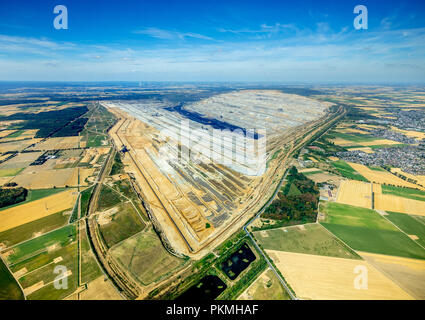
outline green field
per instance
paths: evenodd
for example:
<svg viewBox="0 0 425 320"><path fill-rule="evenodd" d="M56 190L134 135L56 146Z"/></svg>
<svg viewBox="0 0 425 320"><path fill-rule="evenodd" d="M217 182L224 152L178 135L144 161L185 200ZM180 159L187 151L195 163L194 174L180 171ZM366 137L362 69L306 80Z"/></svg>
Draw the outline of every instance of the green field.
<svg viewBox="0 0 425 320"><path fill-rule="evenodd" d="M386 185L382 185L382 193L385 194L389 194L393 195L421 201L425 201L425 191L418 190L414 189L398 187Z"/></svg>
<svg viewBox="0 0 425 320"><path fill-rule="evenodd" d="M67 189L63 188L53 188L51 189L32 189L34 190L29 189L28 192L27 198L22 202L5 207L0 208L0 211L17 206L46 197L63 191Z"/></svg>
<svg viewBox="0 0 425 320"><path fill-rule="evenodd" d="M0 300L23 300L24 296L18 284L1 259L0 260Z"/></svg>
<svg viewBox="0 0 425 320"><path fill-rule="evenodd" d="M343 243L329 233L324 227L319 224L308 224L304 226L305 230L303 230L299 227L295 226L278 229L273 229L265 231L259 231L253 233L255 237L264 249L302 253L345 258L356 259L360 259L360 257Z"/></svg>
<svg viewBox="0 0 425 320"><path fill-rule="evenodd" d="M92 253L91 248L87 238L86 230L84 229L80 231L81 233L81 279L82 283L87 283L97 278L103 274L101 269L97 262L93 252Z"/></svg>
<svg viewBox="0 0 425 320"><path fill-rule="evenodd" d="M357 172L348 164L344 161L340 160L338 161L332 162L332 164L335 168L342 176L350 179L368 182L368 180L360 174Z"/></svg>
<svg viewBox="0 0 425 320"><path fill-rule="evenodd" d="M28 271L33 271L26 275L22 276L19 281L24 289L39 282L42 281L46 284L53 281L58 275L53 271L57 265L61 265L66 266L73 274L78 274L78 266L77 243L76 241L62 248L41 254L19 264L19 266L14 266L13 270L19 270L24 267L26 267ZM58 257L62 257L63 260L56 264L51 262ZM34 268L37 264L38 268Z"/></svg>
<svg viewBox="0 0 425 320"><path fill-rule="evenodd" d="M321 202L320 211L326 215L325 221L321 223L325 227L348 245L355 250L383 254L412 258L425 259L425 251L411 239L400 231L376 212L372 210L331 202Z"/></svg>
<svg viewBox="0 0 425 320"><path fill-rule="evenodd" d="M31 257L41 253L46 250L47 247L56 244L61 247L69 243L74 241L76 238L76 229L75 225L68 225L64 227L25 242L13 247L13 253L6 258L8 264L14 264L27 259Z"/></svg>
<svg viewBox="0 0 425 320"><path fill-rule="evenodd" d="M103 135L98 135L90 133L89 133L87 141L87 147L92 148L108 146L108 143L104 144L101 142L106 141L106 142L108 141L106 137Z"/></svg>
<svg viewBox="0 0 425 320"><path fill-rule="evenodd" d="M128 203L123 203L118 206L118 212L112 216L110 223L99 225L99 228L101 235L107 246L109 248L122 241L143 230L145 226L144 222L141 219L137 212L131 204L132 203L126 202Z"/></svg>
<svg viewBox="0 0 425 320"><path fill-rule="evenodd" d="M270 270L265 271L265 275L266 281L264 279L258 278L255 283L251 286L249 290L253 300L290 300L290 297L286 291L281 284L279 280L272 270L268 269Z"/></svg>
<svg viewBox="0 0 425 320"><path fill-rule="evenodd" d="M104 185L102 185L102 187L100 191L98 205L98 210L101 211L105 210L114 206L122 202L126 201L126 199L124 198L114 190L108 186Z"/></svg>
<svg viewBox="0 0 425 320"><path fill-rule="evenodd" d="M123 195L128 198L131 199L140 215L141 215L144 221L148 220L147 219L146 217L147 215L143 206L139 199L137 194L133 189L129 180L127 179L123 179L125 180L121 180L114 182L114 189L118 191Z"/></svg>
<svg viewBox="0 0 425 320"><path fill-rule="evenodd" d="M423 246L425 246L425 223L423 223L409 215L401 213L391 212L386 212L389 213L385 217L400 228L404 232L409 235L415 235L420 239L414 240Z"/></svg>
<svg viewBox="0 0 425 320"><path fill-rule="evenodd" d="M321 170L316 170L318 171L303 172L302 173L306 176L308 176L316 174L323 173L323 171Z"/></svg>
<svg viewBox="0 0 425 320"><path fill-rule="evenodd" d="M22 135L25 131L26 130L19 130L17 131L12 133L7 136L6 135L3 139L17 138L18 137Z"/></svg>
<svg viewBox="0 0 425 320"><path fill-rule="evenodd" d="M130 274L144 285L147 285L154 281L156 281L166 275L176 271L184 262L184 260L171 255L164 248L158 237L152 229L148 231L143 231L134 236L123 241L112 249L111 253Z"/></svg>
<svg viewBox="0 0 425 320"><path fill-rule="evenodd" d="M119 173L124 173L124 166L121 160L121 157L119 152L118 151L115 155L113 164L111 168L110 175L121 174Z"/></svg>
<svg viewBox="0 0 425 320"><path fill-rule="evenodd" d="M12 169L0 169L0 177L11 177L15 176L19 173L25 169L26 168L16 168Z"/></svg>
<svg viewBox="0 0 425 320"><path fill-rule="evenodd" d="M368 142L378 140L379 138L372 136L364 134L358 133L345 133L334 131L333 131L326 135L326 139L333 138L339 138L358 143L364 142Z"/></svg>
<svg viewBox="0 0 425 320"><path fill-rule="evenodd" d="M81 217L83 217L87 215L88 207L92 193L94 186L93 186L91 187L90 187L81 192Z"/></svg>
<svg viewBox="0 0 425 320"><path fill-rule="evenodd" d="M61 227L68 223L69 215L63 215L66 210L39 219L19 226L2 232L0 232L0 243L4 243L8 246L11 246L21 242L29 239L33 237L35 233L40 233L42 234Z"/></svg>

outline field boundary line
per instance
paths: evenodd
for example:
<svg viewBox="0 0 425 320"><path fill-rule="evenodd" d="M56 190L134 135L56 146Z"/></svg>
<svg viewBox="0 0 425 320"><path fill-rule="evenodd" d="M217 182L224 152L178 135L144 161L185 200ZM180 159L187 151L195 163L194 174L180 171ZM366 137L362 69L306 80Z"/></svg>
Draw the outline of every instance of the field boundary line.
<svg viewBox="0 0 425 320"><path fill-rule="evenodd" d="M25 243L38 238L44 236L61 229L67 227L67 226L75 224L77 222L72 222L74 223L67 223L64 225L55 229L54 229L42 234L42 235L25 240L21 242L15 244L9 247L4 248L0 250L0 253L8 249L12 249L17 246L21 245Z"/></svg>
<svg viewBox="0 0 425 320"><path fill-rule="evenodd" d="M419 246L425 251L425 247L424 247L420 244L414 240L409 237L409 235L400 228L390 220L389 219L384 216L386 215L381 215L381 216L395 227L402 233L406 235L408 238ZM420 258L419 260L421 260Z"/></svg>
<svg viewBox="0 0 425 320"><path fill-rule="evenodd" d="M18 285L21 291L25 301L26 299L27 301L27 297L21 284L9 267L8 265L4 260L2 256L3 255L0 255L0 259L2 262L6 267Z"/></svg>

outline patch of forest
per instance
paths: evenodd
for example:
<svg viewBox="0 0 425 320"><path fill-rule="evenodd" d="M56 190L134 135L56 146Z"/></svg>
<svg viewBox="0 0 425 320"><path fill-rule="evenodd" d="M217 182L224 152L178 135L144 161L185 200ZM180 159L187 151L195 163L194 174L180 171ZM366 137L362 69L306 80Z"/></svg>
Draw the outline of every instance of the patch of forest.
<svg viewBox="0 0 425 320"><path fill-rule="evenodd" d="M296 221L302 223L315 222L316 220L320 193L317 185L310 179L298 171L295 167L291 167L287 176L287 182L278 194L277 198L268 206L262 216L266 218L291 222Z"/></svg>
<svg viewBox="0 0 425 320"><path fill-rule="evenodd" d="M24 188L20 187L16 188L0 188L0 208L4 207L18 203L25 201L28 194L28 190Z"/></svg>
<svg viewBox="0 0 425 320"><path fill-rule="evenodd" d="M58 110L35 113L18 113L7 116L0 117L0 121L23 120L24 122L15 125L17 129L39 129L35 137L38 138L44 138L52 136L66 136L77 135L83 128L88 119L77 119L87 112L88 108L85 106L80 107L75 107Z"/></svg>

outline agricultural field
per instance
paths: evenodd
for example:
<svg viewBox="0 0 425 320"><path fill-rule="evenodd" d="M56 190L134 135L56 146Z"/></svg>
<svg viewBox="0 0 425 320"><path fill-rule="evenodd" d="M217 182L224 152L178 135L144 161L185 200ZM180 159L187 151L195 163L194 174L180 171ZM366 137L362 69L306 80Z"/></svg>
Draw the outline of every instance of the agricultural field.
<svg viewBox="0 0 425 320"><path fill-rule="evenodd" d="M374 170L364 165L349 162L348 164L357 172L367 179L368 181L381 184L386 184L404 187L414 188L418 188L418 186L414 184L408 182L384 170Z"/></svg>
<svg viewBox="0 0 425 320"><path fill-rule="evenodd" d="M393 223L409 236L412 239L417 242L425 248L425 223L423 223L411 216L406 214L395 212L387 211L385 217L385 218L389 220Z"/></svg>
<svg viewBox="0 0 425 320"><path fill-rule="evenodd" d="M7 209L33 201L38 200L40 199L66 190L65 188L56 188L54 189L32 189L28 190L28 193L26 198L25 201L12 205L6 207L0 208L0 212L3 210Z"/></svg>
<svg viewBox="0 0 425 320"><path fill-rule="evenodd" d="M109 186L103 185L100 192L98 206L97 210L99 211L103 211L112 207L126 200L125 198L121 196L122 195Z"/></svg>
<svg viewBox="0 0 425 320"><path fill-rule="evenodd" d="M342 147L349 147L347 148L355 147L359 148L364 147L372 147L390 146L401 145L401 143L396 141L386 139L382 139L371 136L366 134L358 133L346 133L338 131L334 131L324 137L330 141L335 144Z"/></svg>
<svg viewBox="0 0 425 320"><path fill-rule="evenodd" d="M383 185L382 184L381 189L382 194L387 194L410 199L422 201L425 201L425 191L407 188L394 187L394 186Z"/></svg>
<svg viewBox="0 0 425 320"><path fill-rule="evenodd" d="M332 165L343 177L354 180L364 181L368 182L368 179L367 179L345 162L341 160L337 161L332 162Z"/></svg>
<svg viewBox="0 0 425 320"><path fill-rule="evenodd" d="M44 217L18 226L4 231L0 232L0 249L2 245L3 246L9 247L21 242L25 241L53 230L57 229L66 225L70 216L70 210L65 210ZM1 218L1 211L0 216Z"/></svg>
<svg viewBox="0 0 425 320"><path fill-rule="evenodd" d="M68 209L72 209L78 196L76 190L72 189L68 189L68 190L42 198L38 200L32 201L0 211L1 222L0 223L0 232L2 232L31 222L58 212L61 212Z"/></svg>
<svg viewBox="0 0 425 320"><path fill-rule="evenodd" d="M397 284L406 292L415 298L421 300L425 300L425 261L421 260L374 254L363 252L358 252L368 263L372 265Z"/></svg>
<svg viewBox="0 0 425 320"><path fill-rule="evenodd" d="M103 276L101 276L87 284L87 289L80 293L80 300L123 300L122 296L120 295L118 291L111 282L111 281Z"/></svg>
<svg viewBox="0 0 425 320"><path fill-rule="evenodd" d="M43 153L41 152L28 152L24 153L20 153L15 156L12 158L0 164L0 172L2 172L9 169L20 169L22 170L27 167L34 161ZM16 175L16 172L15 174L12 175Z"/></svg>
<svg viewBox="0 0 425 320"><path fill-rule="evenodd" d="M74 187L78 186L78 180L81 186L88 186L86 179L94 174L95 170L94 168L76 168L54 169L50 169L42 167L30 166L24 170L18 175L11 180L19 185L29 189L58 188L63 187Z"/></svg>
<svg viewBox="0 0 425 320"><path fill-rule="evenodd" d="M332 202L321 202L320 211L325 214L325 219L320 223L327 229L353 249L358 251L362 251L380 254L384 254L417 259L425 259L425 250L416 243L405 234L401 232L393 225L378 213L370 209L363 208Z"/></svg>
<svg viewBox="0 0 425 320"><path fill-rule="evenodd" d="M19 152L25 149L31 145L35 144L41 141L41 139L39 138L34 138L32 139L27 139L23 140L15 141L0 143L0 153L12 152L13 151Z"/></svg>
<svg viewBox="0 0 425 320"><path fill-rule="evenodd" d="M414 175L407 173L403 171L399 168L393 168L392 167L391 172L402 175L409 179L412 179L413 181L417 181L415 182L423 187L422 191L423 190L425 190L425 175Z"/></svg>
<svg viewBox="0 0 425 320"><path fill-rule="evenodd" d="M383 299L387 300L408 299L414 299L396 284L380 272L366 261L297 253L270 250L266 250L267 254L271 257L274 263L300 299L338 300L364 300ZM359 265L367 269L368 275L368 283L367 290L359 290L354 285L354 281L357 274L354 272Z"/></svg>
<svg viewBox="0 0 425 320"><path fill-rule="evenodd" d="M123 267L128 272L143 285L147 285L160 279L166 275L176 271L183 265L184 260L171 255L164 248L161 242L158 238L152 228L141 232L123 241L113 248L110 253Z"/></svg>
<svg viewBox="0 0 425 320"><path fill-rule="evenodd" d="M72 225L68 225L62 228L57 229L48 233L35 238L29 241L24 242L6 249L6 250L2 252L3 257L9 265L13 264L14 266L11 270L15 272L19 269L16 266L19 262L24 261L30 258L46 251L51 250L55 247L61 247L76 240L76 227Z"/></svg>
<svg viewBox="0 0 425 320"><path fill-rule="evenodd" d="M143 221L136 210L130 202L125 202L104 212L100 212L97 216L97 221L99 225L100 233L107 247L111 248L116 244L122 241L143 230L145 226Z"/></svg>
<svg viewBox="0 0 425 320"><path fill-rule="evenodd" d="M17 175L22 171L25 169L23 168L17 168L13 169L0 169L0 177L13 177ZM8 180L9 182L9 179Z"/></svg>
<svg viewBox="0 0 425 320"><path fill-rule="evenodd" d="M338 191L336 202L344 204L366 208L372 208L372 187L370 183L360 181L350 180L341 181Z"/></svg>
<svg viewBox="0 0 425 320"><path fill-rule="evenodd" d="M81 250L80 254L81 258L81 283L89 283L93 281L103 275L103 273L95 258L94 254L91 250L90 245L88 241L85 227L83 224L80 227L80 232Z"/></svg>
<svg viewBox="0 0 425 320"><path fill-rule="evenodd" d="M1 138L0 141L1 142L6 142L20 140L27 139L31 139L35 137L37 133L38 129L34 129L30 130L16 130L18 131L12 130L14 132L10 134Z"/></svg>
<svg viewBox="0 0 425 320"><path fill-rule="evenodd" d="M385 211L393 211L407 214L418 215L425 215L425 202L421 196L424 192L417 190L388 186L374 185L374 208L378 210Z"/></svg>
<svg viewBox="0 0 425 320"><path fill-rule="evenodd" d="M239 296L238 300L290 300L289 296L285 290L272 270L267 269Z"/></svg>
<svg viewBox="0 0 425 320"><path fill-rule="evenodd" d="M93 191L93 186L86 189L81 192L81 205L80 203L81 209L81 216L83 217L87 215L89 202Z"/></svg>
<svg viewBox="0 0 425 320"><path fill-rule="evenodd" d="M29 150L38 150L43 151L52 150L71 149L80 147L80 142L81 138L78 136L71 136L67 137L56 137L50 138L42 142L38 143L33 147L29 148Z"/></svg>
<svg viewBox="0 0 425 320"><path fill-rule="evenodd" d="M356 253L335 237L321 225L316 223L314 224L310 224L274 229L259 231L254 232L254 236L263 249L269 250L284 251L309 254L329 256L353 259L359 259L359 257Z"/></svg>
<svg viewBox="0 0 425 320"><path fill-rule="evenodd" d="M2 254L5 260L23 288L27 299L60 299L64 298L75 290L78 284L78 263L76 233L76 226L69 225L7 249ZM64 290L58 290L54 288L53 281L57 275L54 270L59 263L67 267L68 271L68 289Z"/></svg>
<svg viewBox="0 0 425 320"><path fill-rule="evenodd" d="M4 263L2 259L0 259L0 300L21 300L25 298L22 291L18 284Z"/></svg>

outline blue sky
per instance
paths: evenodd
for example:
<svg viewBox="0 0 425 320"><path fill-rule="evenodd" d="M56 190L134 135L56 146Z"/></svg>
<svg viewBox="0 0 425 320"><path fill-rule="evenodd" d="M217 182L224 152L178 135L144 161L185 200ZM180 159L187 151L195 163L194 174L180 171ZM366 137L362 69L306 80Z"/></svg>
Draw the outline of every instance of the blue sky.
<svg viewBox="0 0 425 320"><path fill-rule="evenodd" d="M312 1L205 1L131 1L127 0L109 1L46 0L42 1L2 0L0 4L0 80L87 81L116 81L123 80L146 81L233 81L298 83L361 82L425 82L425 1L362 1L358 0ZM59 3L68 8L68 30L55 30L53 7ZM355 30L353 8L360 3L368 8L368 30Z"/></svg>

